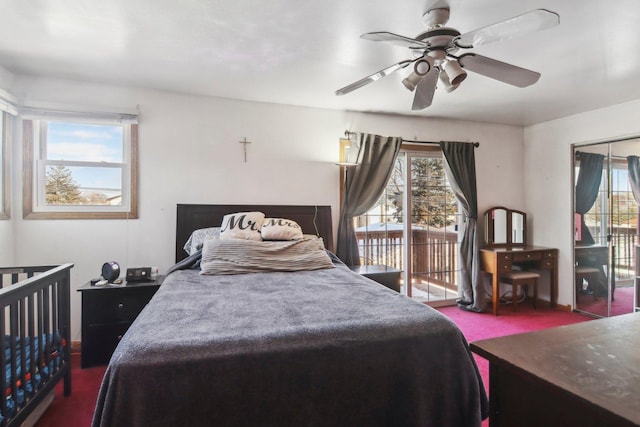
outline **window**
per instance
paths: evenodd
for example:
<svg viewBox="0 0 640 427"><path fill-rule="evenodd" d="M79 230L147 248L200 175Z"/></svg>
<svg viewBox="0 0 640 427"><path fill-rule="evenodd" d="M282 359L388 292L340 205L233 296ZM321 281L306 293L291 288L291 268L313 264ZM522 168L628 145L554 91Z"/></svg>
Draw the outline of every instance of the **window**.
<svg viewBox="0 0 640 427"><path fill-rule="evenodd" d="M9 124L10 118L8 113L0 111L0 219L10 219L10 206L9 199L10 195L9 178Z"/></svg>
<svg viewBox="0 0 640 427"><path fill-rule="evenodd" d="M31 219L112 219L137 218L137 124L133 123L136 116L120 115L118 119L86 116L76 117L66 114L40 114L36 112L30 114L23 122L24 185L24 217Z"/></svg>

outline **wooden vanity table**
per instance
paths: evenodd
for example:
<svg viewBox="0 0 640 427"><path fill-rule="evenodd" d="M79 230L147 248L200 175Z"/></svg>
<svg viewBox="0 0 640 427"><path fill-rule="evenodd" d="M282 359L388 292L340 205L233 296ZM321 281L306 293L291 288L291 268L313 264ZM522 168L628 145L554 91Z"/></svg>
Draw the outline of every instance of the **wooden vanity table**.
<svg viewBox="0 0 640 427"><path fill-rule="evenodd" d="M507 247L491 247L481 249L481 266L482 270L492 275L492 294L493 314L498 316L499 310L499 279L501 274L507 272L512 271L514 266L525 266L529 268L544 270L549 270L550 274L550 299L551 307L555 307L557 303L558 273L558 250L553 248L530 246L511 246Z"/></svg>
<svg viewBox="0 0 640 427"><path fill-rule="evenodd" d="M492 294L493 314L497 316L499 312L500 286L500 275L517 269L527 269L548 270L550 279L550 301L551 307L555 307L557 303L558 275L558 250L554 248L541 247L528 245L526 241L526 213L502 207L495 207L488 210L484 216L484 224L485 228L484 239L485 246L480 251L481 269L485 272L491 274L492 280Z"/></svg>

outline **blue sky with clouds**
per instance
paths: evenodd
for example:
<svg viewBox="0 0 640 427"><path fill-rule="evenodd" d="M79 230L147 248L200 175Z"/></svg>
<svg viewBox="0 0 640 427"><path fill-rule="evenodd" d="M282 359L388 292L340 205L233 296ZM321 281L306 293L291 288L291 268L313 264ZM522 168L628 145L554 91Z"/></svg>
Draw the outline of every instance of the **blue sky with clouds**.
<svg viewBox="0 0 640 427"><path fill-rule="evenodd" d="M49 121L48 125L47 140L47 160L103 162L121 163L123 159L123 127L118 125L100 125ZM71 166L71 170L75 181L83 188L121 188L121 168L108 168L76 166Z"/></svg>

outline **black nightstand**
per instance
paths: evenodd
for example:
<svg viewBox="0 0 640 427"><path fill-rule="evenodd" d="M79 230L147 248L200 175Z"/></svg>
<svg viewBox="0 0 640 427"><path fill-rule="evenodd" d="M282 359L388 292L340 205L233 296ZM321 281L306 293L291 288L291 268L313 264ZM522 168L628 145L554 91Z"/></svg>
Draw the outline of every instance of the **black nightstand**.
<svg viewBox="0 0 640 427"><path fill-rule="evenodd" d="M363 266L351 266L350 269L355 272L371 279L397 292L400 292L400 288L401 270L396 269L385 265L365 265Z"/></svg>
<svg viewBox="0 0 640 427"><path fill-rule="evenodd" d="M164 278L160 276L157 280L150 282L126 282L123 286L112 285L92 286L89 282L78 289L82 297L81 367L85 368L93 366L107 364L118 343L138 315L158 289Z"/></svg>

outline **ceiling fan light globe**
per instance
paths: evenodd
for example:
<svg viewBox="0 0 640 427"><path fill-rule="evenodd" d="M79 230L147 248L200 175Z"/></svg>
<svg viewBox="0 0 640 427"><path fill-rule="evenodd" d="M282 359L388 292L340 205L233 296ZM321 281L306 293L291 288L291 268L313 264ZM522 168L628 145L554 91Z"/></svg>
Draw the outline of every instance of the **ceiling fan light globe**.
<svg viewBox="0 0 640 427"><path fill-rule="evenodd" d="M431 64L426 60L425 59L421 59L421 60L416 61L414 65L414 73L420 76L424 76L429 72L431 68Z"/></svg>
<svg viewBox="0 0 640 427"><path fill-rule="evenodd" d="M448 75L443 72L439 74L439 78L446 92L449 93L453 91L459 87L459 83L458 85L453 85L450 83Z"/></svg>
<svg viewBox="0 0 640 427"><path fill-rule="evenodd" d="M461 84L466 78L467 76L466 72L463 71L463 72L457 75L451 80L452 86L457 86Z"/></svg>
<svg viewBox="0 0 640 427"><path fill-rule="evenodd" d="M444 70L447 75L449 81L452 86L456 86L466 79L467 75L465 71L460 66L457 61L449 60L444 65Z"/></svg>
<svg viewBox="0 0 640 427"><path fill-rule="evenodd" d="M412 72L409 76L402 80L403 85L409 90L413 92L414 91L416 87L424 77L414 72Z"/></svg>

